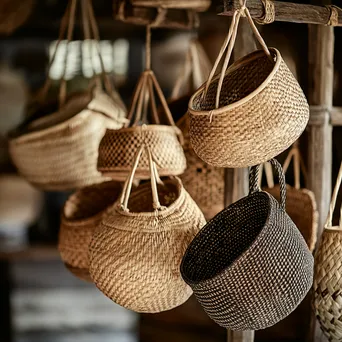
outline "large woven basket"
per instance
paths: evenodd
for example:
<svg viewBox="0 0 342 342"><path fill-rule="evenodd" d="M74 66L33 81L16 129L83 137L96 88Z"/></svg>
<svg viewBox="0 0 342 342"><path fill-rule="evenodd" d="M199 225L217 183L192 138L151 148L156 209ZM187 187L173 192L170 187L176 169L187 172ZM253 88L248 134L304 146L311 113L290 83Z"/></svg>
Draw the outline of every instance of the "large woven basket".
<svg viewBox="0 0 342 342"><path fill-rule="evenodd" d="M197 155L208 164L221 167L244 167L259 164L279 154L291 145L301 135L307 124L309 117L309 107L303 92L297 81L288 68L282 58L279 51L273 48L268 49L257 30L247 8L243 8L235 13L227 39L224 43L208 80L192 97L189 103L190 127L190 133L191 143ZM242 12L246 15L256 35L264 50L259 50L252 53L235 62L226 71L235 40L239 21ZM227 45L228 49L221 73L214 78L214 74Z"/></svg>
<svg viewBox="0 0 342 342"><path fill-rule="evenodd" d="M300 231L308 246L312 252L315 248L317 237L318 215L317 206L314 193L307 189L301 187L300 182L301 166L304 176L306 172L302 158L297 144L294 144L287 157L284 163L284 172L286 172L291 161L293 158L295 187L287 185L286 194L287 195L286 202L286 211ZM268 187L263 189L268 192L279 201L280 197L279 185L268 184Z"/></svg>
<svg viewBox="0 0 342 342"><path fill-rule="evenodd" d="M342 179L342 163L340 169L337 179L330 206L330 209L322 236L315 258L314 295L314 309L322 330L329 339L329 341L341 341L342 337L342 295L341 291L342 285L342 266L341 262L342 258L342 210L341 208L339 226L333 226L332 221L337 198Z"/></svg>
<svg viewBox="0 0 342 342"><path fill-rule="evenodd" d="M259 190L257 179L258 167L253 167L250 174L250 192L248 196L229 206L217 215L202 229L189 246L184 256L181 266L181 272L184 279L192 288L195 295L207 313L215 322L224 327L234 330L256 330L265 328L273 325L291 313L304 298L312 285L313 273L313 257L308 249L304 240L297 228L285 211L285 199L286 195L285 178L278 162L271 160L280 176L281 203L277 202L270 194Z"/></svg>
<svg viewBox="0 0 342 342"><path fill-rule="evenodd" d="M36 1L34 0L1 0L0 5L0 33L5 34L10 34L23 24L30 16Z"/></svg>
<svg viewBox="0 0 342 342"><path fill-rule="evenodd" d="M143 148L142 146L138 151L134 165L126 182L121 199L110 210L102 222L100 227L95 232L90 245L90 274L96 285L103 293L115 302L124 307L139 312L154 313L169 310L184 303L191 295L192 291L181 278L179 268L182 257L187 246L195 235L205 223L203 215L196 204L184 189L179 178L167 178L157 184L156 168L153 164L150 150L145 151L149 156L151 175L151 181L143 184L130 194L130 188Z"/></svg>
<svg viewBox="0 0 342 342"><path fill-rule="evenodd" d="M162 8L166 8L187 9L191 9L200 12L205 11L209 8L211 4L211 0L188 0L184 1L178 0L131 0L132 5L135 6L147 7Z"/></svg>
<svg viewBox="0 0 342 342"><path fill-rule="evenodd" d="M88 248L94 231L98 226L108 207L116 202L120 194L122 188L120 184L112 181L102 183L90 186L77 191L69 197L64 206L62 213L58 247L62 260L70 271L78 277L84 280L91 281L89 273L89 265Z"/></svg>
<svg viewBox="0 0 342 342"><path fill-rule="evenodd" d="M137 85L130 111L128 118L130 122L127 127L117 130L107 130L105 135L100 144L98 162L97 166L99 171L115 180L124 180L129 173L133 162L135 154L141 144L145 142L149 145L158 165L160 174L162 176L178 175L184 172L186 165L186 161L183 149L181 145L183 137L181 131L176 127L164 96L156 79L152 71L150 70L144 72ZM150 178L148 156L144 152L136 173L136 177L140 179L146 179ZM150 101L152 116L151 120L153 124L145 125L147 121L144 117L143 112L145 107L146 109ZM164 110L164 117L163 118L157 110L153 88L154 87L160 100Z"/></svg>

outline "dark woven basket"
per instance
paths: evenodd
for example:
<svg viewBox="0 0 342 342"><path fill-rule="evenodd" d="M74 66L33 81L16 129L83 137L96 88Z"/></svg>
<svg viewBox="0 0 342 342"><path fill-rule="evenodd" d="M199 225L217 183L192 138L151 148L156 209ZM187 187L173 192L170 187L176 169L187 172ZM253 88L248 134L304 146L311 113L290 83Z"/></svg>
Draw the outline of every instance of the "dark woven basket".
<svg viewBox="0 0 342 342"><path fill-rule="evenodd" d="M260 190L257 179L260 167L252 167L250 174L250 191L249 195L226 208L213 218L197 235L188 248L183 258L181 266L181 272L184 279L192 288L197 298L207 313L215 322L224 327L234 330L254 330L263 329L273 325L291 313L304 298L312 285L313 277L313 257L299 231L285 211L285 204L286 192L285 179L280 164L272 158L271 162L277 170L280 179L281 201L280 205L270 194Z"/></svg>

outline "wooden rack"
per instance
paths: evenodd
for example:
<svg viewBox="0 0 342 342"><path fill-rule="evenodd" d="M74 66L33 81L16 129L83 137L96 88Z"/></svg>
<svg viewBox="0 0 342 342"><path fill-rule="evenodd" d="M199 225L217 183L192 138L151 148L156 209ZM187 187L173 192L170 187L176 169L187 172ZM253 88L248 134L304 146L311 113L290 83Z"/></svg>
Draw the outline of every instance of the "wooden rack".
<svg viewBox="0 0 342 342"><path fill-rule="evenodd" d="M333 126L342 126L342 107L333 107L334 37L334 27L327 26L331 12L329 6L310 5L277 1L273 1L275 13L274 20L278 21L309 24L309 47L308 56L309 80L308 99L310 106L310 118L308 126L308 158L309 182L308 187L315 193L320 217L319 221L318 238L321 234L330 203L332 178L332 132ZM229 204L233 200L243 196L248 186L248 180L243 170L227 170L226 177L227 185L226 200ZM320 331L313 312L306 342L323 342L327 341ZM265 13L265 9L262 0L247 0L247 6L253 18L262 19ZM228 342L254 342L254 332L228 332ZM223 0L223 5L219 10L219 15L232 16L235 10L240 8L240 0ZM236 48L241 53L247 53L251 43L245 35ZM336 26L342 26L342 10L334 7L338 14ZM237 189L233 199L230 189L234 185ZM323 3L323 0L319 0L315 2Z"/></svg>

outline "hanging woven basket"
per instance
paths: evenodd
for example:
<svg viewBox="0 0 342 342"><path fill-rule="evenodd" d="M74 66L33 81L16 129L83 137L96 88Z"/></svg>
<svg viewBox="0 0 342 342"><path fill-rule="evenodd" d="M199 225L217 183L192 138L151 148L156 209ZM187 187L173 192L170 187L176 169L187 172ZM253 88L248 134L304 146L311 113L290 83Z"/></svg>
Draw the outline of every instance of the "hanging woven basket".
<svg viewBox="0 0 342 342"><path fill-rule="evenodd" d="M220 167L245 167L260 164L277 155L289 147L301 135L307 124L309 117L309 107L303 92L298 83L284 62L279 51L273 48L268 49L257 30L247 8L243 7L235 12L229 32L207 82L193 95L189 103L190 127L190 133L191 143L197 155L208 164ZM240 18L242 14L246 15L263 49L254 52L235 62L227 69L234 44ZM214 77L216 69L227 47L228 48L221 73Z"/></svg>
<svg viewBox="0 0 342 342"><path fill-rule="evenodd" d="M59 96L59 103L44 103L51 81L48 79L41 93L37 103L41 104L29 120L15 132L11 136L9 147L12 159L20 174L33 184L44 190L65 190L83 187L94 183L98 183L106 179L96 169L99 144L107 128L116 129L121 128L125 121L125 109L116 92L112 89L107 77L103 75L106 92L100 87L101 79L95 78L95 86L84 92L66 97L66 82L63 74ZM72 40L72 19L75 15L77 0L71 0L61 24L60 38L66 30L67 21L69 20L68 41ZM51 64L55 57L59 44L58 42ZM92 10L88 6L85 10ZM91 17L92 11L87 14ZM94 19L90 22L95 25Z"/></svg>
<svg viewBox="0 0 342 342"><path fill-rule="evenodd" d="M342 295L341 291L342 285L342 270L341 266L342 254L342 208L340 212L340 217L339 226L333 226L332 220L338 194L342 180L342 163L341 165L333 194L327 219L318 249L315 256L315 271L313 291L314 297L314 309L322 330L329 339L329 341L340 341L342 338L342 326L341 322L342 316Z"/></svg>
<svg viewBox="0 0 342 342"><path fill-rule="evenodd" d="M118 198L122 188L120 184L112 181L102 183L90 186L77 191L69 197L64 206L62 213L58 247L62 259L68 269L76 276L87 281L92 281L89 274L89 265L88 248L94 231L99 225L108 207L113 204Z"/></svg>
<svg viewBox="0 0 342 342"><path fill-rule="evenodd" d="M94 233L90 246L90 274L96 285L104 294L118 304L126 308L137 312L154 313L169 310L182 304L191 296L192 291L181 278L179 268L182 257L187 246L195 235L205 223L203 215L196 204L184 189L179 178L168 177L160 181L155 164L152 160L152 155L149 148L145 149L149 162L151 181L142 184L130 194L131 185L145 146L141 146L138 151L130 174L125 184L121 199L111 208L99 227Z"/></svg>
<svg viewBox="0 0 342 342"><path fill-rule="evenodd" d="M284 175L278 162L272 158L271 162L276 168L280 179L281 203L277 202L270 194L260 190L258 186L258 167L252 167L250 174L250 192L248 196L229 206L214 217L196 236L187 249L181 265L181 271L183 278L192 288L196 297L207 313L215 322L226 328L234 330L253 330L264 329L277 323L291 313L305 297L311 287L313 278L313 257L299 231L285 211L286 186Z"/></svg>
<svg viewBox="0 0 342 342"><path fill-rule="evenodd" d="M201 12L208 10L211 4L211 0L188 0L184 1L176 0L130 0L133 6L149 7L158 8L166 8L185 9L189 9Z"/></svg>
<svg viewBox="0 0 342 342"><path fill-rule="evenodd" d="M302 158L297 144L294 144L288 155L283 167L285 172L286 172L291 161L293 158L294 168L295 187L287 185L286 194L286 210L288 214L300 231L307 244L311 252L315 249L317 237L318 215L317 206L314 193L307 189L301 188L300 181L301 166L304 176L306 172ZM279 201L280 197L279 185L274 186L274 184L268 184L268 187L263 189L263 190L268 192ZM270 177L273 177L272 172L271 173Z"/></svg>
<svg viewBox="0 0 342 342"><path fill-rule="evenodd" d="M30 16L35 5L36 0L2 0L0 4L0 33L8 35L13 33L16 29L25 23Z"/></svg>

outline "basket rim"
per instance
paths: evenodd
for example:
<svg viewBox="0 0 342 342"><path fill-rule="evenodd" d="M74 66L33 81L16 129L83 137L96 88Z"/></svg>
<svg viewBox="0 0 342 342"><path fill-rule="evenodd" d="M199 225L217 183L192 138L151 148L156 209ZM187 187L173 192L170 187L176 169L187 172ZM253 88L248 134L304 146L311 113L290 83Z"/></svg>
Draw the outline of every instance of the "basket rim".
<svg viewBox="0 0 342 342"><path fill-rule="evenodd" d="M180 131L178 127L169 125L150 124L146 124L144 125L128 127L123 127L119 129L107 129L105 135L110 134L134 133L134 132L138 131L139 133L142 132L142 127L144 127L143 130L146 131L165 131L174 133L176 130L176 132Z"/></svg>
<svg viewBox="0 0 342 342"><path fill-rule="evenodd" d="M246 103L252 99L267 87L272 80L274 76L279 69L280 65L283 60L280 51L273 47L268 49L274 52L276 57L276 61L272 70L265 80L253 91L250 94L239 100L222 107L216 108L209 110L195 110L193 104L195 98L199 95L204 92L207 82L206 82L194 93L190 99L188 106L188 110L189 114L196 116L198 115L205 116L219 115L226 114L226 112L234 109ZM240 68L254 60L265 54L264 50L256 50L233 63L227 70L225 73L225 77L234 71ZM220 73L211 80L214 82L220 78Z"/></svg>
<svg viewBox="0 0 342 342"><path fill-rule="evenodd" d="M338 233L342 234L342 227L338 226L333 226L329 227L325 227L324 229L324 233Z"/></svg>
<svg viewBox="0 0 342 342"><path fill-rule="evenodd" d="M182 260L180 267L181 273L183 278L189 285L194 286L198 286L200 287L209 285L215 280L219 278L223 275L229 271L234 269L240 266L249 254L251 249L268 233L265 227L268 226L271 214L276 210L276 206L270 206L267 217L265 221L264 225L254 240L247 249L242 252L230 265L214 275L213 277L203 280L195 281L187 277L184 273L184 265L188 252L192 245L196 243L200 239L202 234L209 230L210 233L212 222L217 220L220 217L233 206L236 206L244 202L248 201L251 197L262 196L267 198L270 204L273 201L279 204L277 200L270 194L266 192L261 190L247 196L233 203L224 209L207 222L207 223L199 232L194 238L188 246ZM282 210L286 214L279 206L278 210Z"/></svg>

